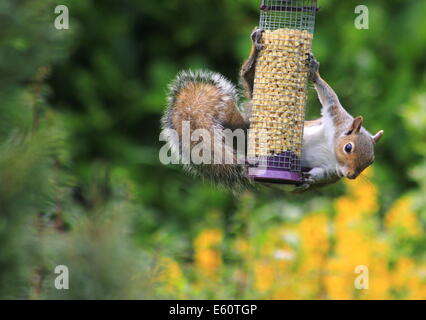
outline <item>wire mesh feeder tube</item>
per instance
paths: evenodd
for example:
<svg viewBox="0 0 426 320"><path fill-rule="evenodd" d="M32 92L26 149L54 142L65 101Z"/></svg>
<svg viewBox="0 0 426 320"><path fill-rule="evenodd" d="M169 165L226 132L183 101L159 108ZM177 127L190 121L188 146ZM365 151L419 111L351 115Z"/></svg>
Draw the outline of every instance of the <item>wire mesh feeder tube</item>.
<svg viewBox="0 0 426 320"><path fill-rule="evenodd" d="M301 165L301 158L307 87L308 69L306 65L306 57L311 50L316 10L317 12L316 0L264 0L261 5L260 26L264 31L261 42L264 46L259 55L256 66L250 122L248 156L251 164L248 170L248 176L259 181L296 184L302 182Z"/></svg>

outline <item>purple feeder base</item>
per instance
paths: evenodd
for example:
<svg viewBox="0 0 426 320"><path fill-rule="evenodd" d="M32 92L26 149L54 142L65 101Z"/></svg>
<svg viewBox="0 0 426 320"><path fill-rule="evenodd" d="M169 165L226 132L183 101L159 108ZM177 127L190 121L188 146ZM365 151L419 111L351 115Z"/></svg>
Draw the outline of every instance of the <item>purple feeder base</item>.
<svg viewBox="0 0 426 320"><path fill-rule="evenodd" d="M300 159L292 152L287 151L280 154L281 155L270 156L258 159L260 163L255 166L248 167L248 176L256 181L261 182L284 184L299 184L303 182L303 177L300 168Z"/></svg>
<svg viewBox="0 0 426 320"><path fill-rule="evenodd" d="M286 184L297 184L303 182L302 174L298 172L292 172L278 169L274 168L262 168L250 167L248 170L248 176L256 181L261 182L275 183Z"/></svg>

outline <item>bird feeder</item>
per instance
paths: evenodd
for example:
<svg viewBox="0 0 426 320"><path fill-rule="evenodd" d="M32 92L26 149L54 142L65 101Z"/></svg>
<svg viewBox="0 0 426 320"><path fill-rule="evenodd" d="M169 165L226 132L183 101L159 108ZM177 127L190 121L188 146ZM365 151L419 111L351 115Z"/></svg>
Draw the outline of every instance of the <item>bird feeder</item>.
<svg viewBox="0 0 426 320"><path fill-rule="evenodd" d="M311 48L315 21L315 16L318 9L316 0L263 0L260 9L260 28L264 30L261 41L263 48L260 52L256 64L249 132L248 155L250 165L248 169L248 176L257 181L279 183L297 184L302 182L301 158L304 122L307 93L308 67L306 66L307 54L311 52Z"/></svg>

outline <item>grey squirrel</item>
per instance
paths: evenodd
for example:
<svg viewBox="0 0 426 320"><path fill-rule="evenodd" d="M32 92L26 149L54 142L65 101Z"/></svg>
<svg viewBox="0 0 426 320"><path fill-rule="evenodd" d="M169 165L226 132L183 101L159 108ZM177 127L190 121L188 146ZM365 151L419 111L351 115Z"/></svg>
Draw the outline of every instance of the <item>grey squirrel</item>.
<svg viewBox="0 0 426 320"><path fill-rule="evenodd" d="M253 46L249 57L242 66L240 74L247 102L241 104L237 88L220 74L208 71L182 71L171 84L168 99L168 105L162 120L163 135L173 154L181 159L183 157L182 144L183 123L187 122L191 131L198 129L206 130L214 141L208 142L220 147L220 152L236 160L231 164L224 163L210 164L196 164L190 159L185 159L185 168L197 176L219 185L231 188L250 186L251 182L246 174L246 164L237 163L238 154L236 146L225 143L226 129L241 129L246 132L249 127L249 121L256 63L259 52L264 48L260 41L263 33L263 29L255 29L251 35ZM302 167L312 168L305 175L304 183L297 188L306 191L310 186L333 183L344 177L354 179L374 161L374 145L383 137L383 129L372 136L363 126L363 116L353 117L342 107L336 94L332 89L319 75L319 64L311 53L307 59L310 72L310 79L313 83L322 106L322 117L316 120L305 121L302 154ZM212 148L211 160L218 149ZM190 147L194 147L197 141L190 141Z"/></svg>

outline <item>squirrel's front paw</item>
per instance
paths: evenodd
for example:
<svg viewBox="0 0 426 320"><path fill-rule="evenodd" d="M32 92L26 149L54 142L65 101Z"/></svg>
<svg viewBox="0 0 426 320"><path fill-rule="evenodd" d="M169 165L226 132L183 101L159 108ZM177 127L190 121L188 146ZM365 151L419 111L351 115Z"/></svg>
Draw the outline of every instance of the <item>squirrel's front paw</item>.
<svg viewBox="0 0 426 320"><path fill-rule="evenodd" d="M315 181L314 180L308 172L304 172L306 173L302 173L303 177L303 181L302 184L298 185L294 190L295 193L300 193L308 190Z"/></svg>
<svg viewBox="0 0 426 320"><path fill-rule="evenodd" d="M260 43L262 36L263 32L264 34L264 29L258 28L252 32L251 37L253 44L253 45L256 49L257 50L262 50L264 47L264 45Z"/></svg>
<svg viewBox="0 0 426 320"><path fill-rule="evenodd" d="M308 52L307 65L309 69L309 73L311 81L315 82L318 76L318 75L320 64L315 58L313 54Z"/></svg>

